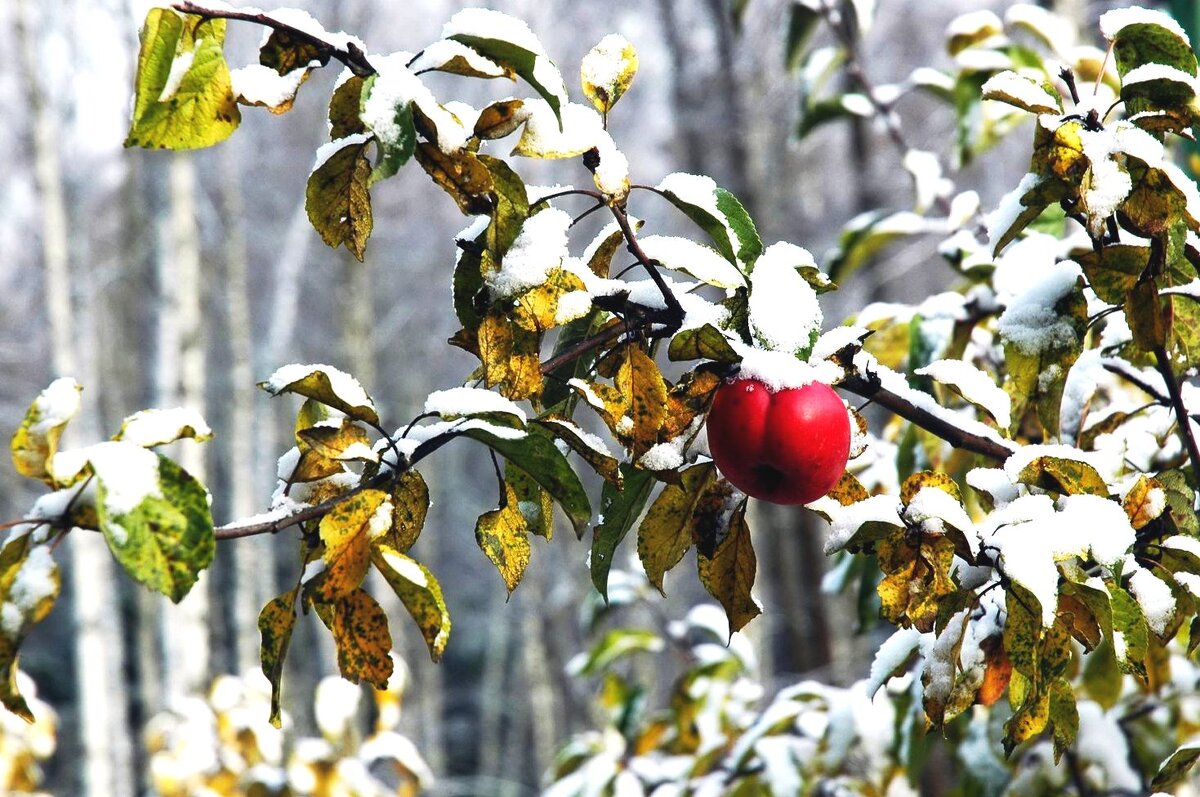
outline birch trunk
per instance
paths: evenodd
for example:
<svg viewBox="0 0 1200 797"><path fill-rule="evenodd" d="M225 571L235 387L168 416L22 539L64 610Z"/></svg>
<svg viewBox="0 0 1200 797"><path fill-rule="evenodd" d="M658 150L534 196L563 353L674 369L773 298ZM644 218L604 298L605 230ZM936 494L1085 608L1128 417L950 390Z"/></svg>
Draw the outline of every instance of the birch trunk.
<svg viewBox="0 0 1200 797"><path fill-rule="evenodd" d="M205 415L205 354L202 318L202 284L200 278L200 244L196 218L196 170L191 154L177 153L172 156L168 175L169 211L161 230L157 267L159 297L155 373L157 407L183 406ZM160 630L165 664L162 674L163 693L168 704L181 697L206 690L210 676L210 661L208 575L203 573L186 598L178 606L161 598ZM178 444L177 462L202 483L206 481L203 448L189 441Z"/></svg>
<svg viewBox="0 0 1200 797"><path fill-rule="evenodd" d="M122 683L123 662L113 562L101 535L77 533L67 543L69 592L74 598L71 608L74 631L75 675L80 720L77 729L83 759L78 769L78 793L87 797L132 796L130 730L126 721L124 691L112 688ZM59 131L57 115L46 106L39 83L31 10L26 0L16 0L16 31L26 103L31 118L35 177L40 207L45 303L50 330L52 375L73 376L87 382L88 375L77 371L81 364L76 358L71 266L69 256L69 231L61 165L57 148ZM94 431L86 414L67 430L68 439ZM86 302L92 298L85 292L81 299Z"/></svg>

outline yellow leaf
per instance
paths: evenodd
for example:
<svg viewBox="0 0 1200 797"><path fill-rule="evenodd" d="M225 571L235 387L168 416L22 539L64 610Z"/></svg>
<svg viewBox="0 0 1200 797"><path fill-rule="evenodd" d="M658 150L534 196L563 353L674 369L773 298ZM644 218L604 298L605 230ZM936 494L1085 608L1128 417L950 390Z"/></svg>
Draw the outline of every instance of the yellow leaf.
<svg viewBox="0 0 1200 797"><path fill-rule="evenodd" d="M167 9L156 8L149 11L141 31L134 104L131 126L125 145L157 149L193 149L211 146L227 138L240 123L240 113L232 93L230 72L223 53L225 20L186 15Z"/></svg>
<svg viewBox="0 0 1200 797"><path fill-rule="evenodd" d="M663 593L663 575L678 563L691 545L696 528L696 514L706 494L717 481L716 471L711 462L694 466L682 472L679 484L667 484L652 505L638 530L637 550L640 559L652 584Z"/></svg>
<svg viewBox="0 0 1200 797"><path fill-rule="evenodd" d="M635 460L658 442L658 433L667 420L667 388L662 374L654 360L636 345L629 345L615 378L615 388L628 398L628 415L632 420L632 429L627 436L632 456Z"/></svg>
<svg viewBox="0 0 1200 797"><path fill-rule="evenodd" d="M492 213L494 203L490 196L493 186L491 173L474 153L463 151L450 154L444 153L436 146L427 142L418 142L415 152L417 160L434 182L453 198L465 215L483 215Z"/></svg>
<svg viewBox="0 0 1200 797"><path fill-rule="evenodd" d="M912 626L923 632L931 631L937 618L941 601L956 590L950 575L954 557L954 543L949 537L941 535L911 535L905 530L879 542L877 551L880 569L886 574L877 587L885 618L894 623Z"/></svg>
<svg viewBox="0 0 1200 797"><path fill-rule="evenodd" d="M476 526L476 539L480 548L496 567L504 581L510 595L519 583L529 562L531 551L525 519L519 508L517 495L511 486L506 484L506 498L501 507L483 514L478 520Z"/></svg>
<svg viewBox="0 0 1200 797"><path fill-rule="evenodd" d="M530 332L541 333L582 316L591 309L590 300L581 304L579 308L560 308L560 300L565 295L572 292L586 292L586 287L577 275L560 269L554 269L548 274L544 283L533 288L520 295L515 301L512 316L514 323L519 327Z"/></svg>
<svg viewBox="0 0 1200 797"><path fill-rule="evenodd" d="M1159 496L1159 500L1155 501L1151 491L1156 490L1164 491L1162 484L1155 479L1141 474L1123 500L1123 507L1134 529L1140 529L1161 515L1166 506L1165 499L1165 491Z"/></svg>
<svg viewBox="0 0 1200 797"><path fill-rule="evenodd" d="M527 399L541 394L543 384L538 336L520 328L505 316L492 314L484 317L477 331L477 338L479 355L484 367L484 379L486 387L499 386L502 394L513 400Z"/></svg>
<svg viewBox="0 0 1200 797"><path fill-rule="evenodd" d="M321 519L318 531L325 548L322 556L326 569L311 582L313 599L326 603L345 596L359 588L367 572L372 539L386 532L391 518L392 506L382 506L387 499L387 494L379 490L365 490L339 504Z"/></svg>
<svg viewBox="0 0 1200 797"><path fill-rule="evenodd" d="M0 552L0 602L5 606L4 621L0 626L0 702L10 711L32 723L34 718L25 699L19 692L16 679L20 646L31 627L45 619L53 607L61 588L60 575L48 544L34 544L29 534L5 542Z"/></svg>
<svg viewBox="0 0 1200 797"><path fill-rule="evenodd" d="M56 483L50 471L50 463L58 449L59 442L64 428L79 410L82 387L72 378L60 378L51 383L37 398L28 409L20 426L12 438L10 448L15 469L22 476L41 480L52 486Z"/></svg>
<svg viewBox="0 0 1200 797"><path fill-rule="evenodd" d="M581 81L583 92L601 114L607 114L632 83L638 68L638 56L632 43L619 34L608 34L581 61Z"/></svg>
<svg viewBox="0 0 1200 797"><path fill-rule="evenodd" d="M258 626L261 637L260 655L263 673L271 684L271 698L270 721L276 728L281 727L281 687L284 664L296 620L295 608L296 590L294 589L268 602L263 608L258 618Z"/></svg>
<svg viewBox="0 0 1200 797"><path fill-rule="evenodd" d="M391 493L391 498L393 507L392 526L380 541L402 553L407 552L415 542L423 529L430 503L428 486L419 472L415 470L409 470L399 477Z"/></svg>
<svg viewBox="0 0 1200 797"><path fill-rule="evenodd" d="M372 597L361 588L340 598L328 607L329 625L336 644L339 669L343 678L354 683L366 682L378 689L385 689L394 665L390 654L392 642L388 628L386 613Z"/></svg>
<svg viewBox="0 0 1200 797"><path fill-rule="evenodd" d="M345 459L345 452L354 445L364 446L369 452L370 446L370 439L365 429L347 418L340 426L316 426L298 431L297 436L308 449L326 459L337 461Z"/></svg>
<svg viewBox="0 0 1200 797"><path fill-rule="evenodd" d="M434 661L439 661L447 643L451 627L451 620L438 582L427 568L384 542L379 542L372 548L372 561L404 605L419 627Z"/></svg>
<svg viewBox="0 0 1200 797"><path fill-rule="evenodd" d="M961 502L962 498L960 489L950 476L944 473L932 471L923 471L910 475L901 486L901 501L906 507L918 492L925 487L933 487L940 489L949 494Z"/></svg>
<svg viewBox="0 0 1200 797"><path fill-rule="evenodd" d="M696 370L684 375L668 392L666 418L661 435L664 440L672 440L687 429L699 414L706 412L717 388L721 383L722 379L710 370Z"/></svg>
<svg viewBox="0 0 1200 797"><path fill-rule="evenodd" d="M698 551L698 568L701 582L713 597L717 598L725 609L731 633L739 630L761 613L761 608L750 594L755 580L757 560L752 545L750 531L745 521L745 500L730 516L726 535L718 545L710 558Z"/></svg>
<svg viewBox="0 0 1200 797"><path fill-rule="evenodd" d="M527 119L527 113L523 112L524 101L520 99L512 99L492 103L482 110L474 125L473 134L477 138L488 140L502 138L514 132Z"/></svg>

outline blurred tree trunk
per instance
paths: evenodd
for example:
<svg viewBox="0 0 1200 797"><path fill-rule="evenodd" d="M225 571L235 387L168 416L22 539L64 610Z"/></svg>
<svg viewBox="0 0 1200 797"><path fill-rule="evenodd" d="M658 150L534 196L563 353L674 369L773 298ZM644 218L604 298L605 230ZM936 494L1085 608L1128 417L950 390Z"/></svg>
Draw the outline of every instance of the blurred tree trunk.
<svg viewBox="0 0 1200 797"><path fill-rule="evenodd" d="M122 654L113 562L103 538L99 534L77 533L67 542L67 576L74 627L74 655L79 717L77 728L83 758L78 767L78 793L89 797L132 796L130 731L126 719L123 691L113 687L122 683ZM26 102L31 120L35 177L40 206L45 305L50 328L51 366L55 376L74 376L87 384L91 375L78 370L82 364L89 372L93 357L76 358L76 344L91 340L91 334L77 335L72 297L73 281L69 259L69 228L58 149L59 127L55 113L47 107L39 84L38 57L31 32L34 27L27 0L16 0L16 37ZM94 424L86 413L67 429L68 442L73 438L94 439ZM93 297L85 291L80 300L88 303Z"/></svg>
<svg viewBox="0 0 1200 797"><path fill-rule="evenodd" d="M155 369L155 405L161 407L183 406L204 415L206 371L202 316L203 284L200 278L201 251L196 216L196 167L191 153L176 153L172 155L168 173L169 198L167 216L163 221L157 258L158 295L157 343ZM161 598L160 630L163 649L162 683L167 703L180 697L206 690L210 679L209 598L208 593L209 575L204 572L186 598L178 606ZM204 448L187 440L174 446L179 464L202 483L206 483Z"/></svg>
<svg viewBox="0 0 1200 797"><path fill-rule="evenodd" d="M479 740L478 773L484 777L505 779L508 773L503 759L506 717L506 706L509 702L510 695L506 688L508 677L512 631L510 619L506 614L496 613L489 624L488 641L485 649L480 688Z"/></svg>
<svg viewBox="0 0 1200 797"><path fill-rule="evenodd" d="M249 273L239 149L230 143L221 149L221 175L220 200L224 234L224 291L230 364L228 443L225 453L228 461L228 517L217 522L226 522L255 514L258 506L267 496L256 494L256 474L263 470L260 451L255 445L255 383L249 290ZM253 537L237 541L232 545L233 587L229 608L231 645L236 671L244 674L259 668L259 645L257 617L261 607L274 596L269 587L273 572L271 539Z"/></svg>

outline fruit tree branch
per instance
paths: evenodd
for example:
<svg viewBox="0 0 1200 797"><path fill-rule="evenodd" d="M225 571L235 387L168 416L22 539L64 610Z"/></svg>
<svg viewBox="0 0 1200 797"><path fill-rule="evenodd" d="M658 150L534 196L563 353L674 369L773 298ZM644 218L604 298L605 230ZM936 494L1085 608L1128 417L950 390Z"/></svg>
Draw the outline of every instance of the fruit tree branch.
<svg viewBox="0 0 1200 797"><path fill-rule="evenodd" d="M980 454L1003 463L1011 455L1012 451L994 440L973 434L885 389L876 381L858 374L851 374L837 386L868 399L910 422L936 435L954 447Z"/></svg>
<svg viewBox="0 0 1200 797"><path fill-rule="evenodd" d="M1190 419L1183 399L1179 382L1171 366L1168 353L1163 345L1154 346L1155 363L1156 368L1164 380L1175 415L1180 434L1185 445L1194 474L1200 475L1200 451L1190 425Z"/></svg>
<svg viewBox="0 0 1200 797"><path fill-rule="evenodd" d="M264 13L247 12L230 9L213 9L185 0L172 5L173 9L184 13L196 15L211 19L216 18L250 22L269 27L277 31L285 32L291 36L317 48L323 58L334 58L360 77L366 77L376 73L376 69L371 65L363 51L351 41L347 43L345 48L339 47L317 36L279 21Z"/></svg>

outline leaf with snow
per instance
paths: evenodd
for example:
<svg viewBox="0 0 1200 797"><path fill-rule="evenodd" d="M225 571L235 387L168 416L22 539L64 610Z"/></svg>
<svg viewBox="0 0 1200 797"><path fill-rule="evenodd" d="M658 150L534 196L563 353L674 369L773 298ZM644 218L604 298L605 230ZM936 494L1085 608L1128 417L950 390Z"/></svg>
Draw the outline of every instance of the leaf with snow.
<svg viewBox="0 0 1200 797"><path fill-rule="evenodd" d="M451 628L451 619L443 597L440 585L427 567L384 542L380 541L372 546L371 558L376 568L395 592L418 626L429 649L432 660L436 662L440 660L448 640Z"/></svg>
<svg viewBox="0 0 1200 797"><path fill-rule="evenodd" d="M887 244L900 238L932 231L933 227L930 221L914 213L906 211L890 213L881 209L860 214L845 225L840 233L837 245L826 257L826 269L830 279L837 283L844 283L846 278L878 253Z"/></svg>
<svg viewBox="0 0 1200 797"><path fill-rule="evenodd" d="M556 118L561 120L560 110L567 101L567 91L560 72L546 54L543 45L523 21L498 11L472 8L459 11L445 24L442 34L444 38L459 42L521 77L548 103Z"/></svg>
<svg viewBox="0 0 1200 797"><path fill-rule="evenodd" d="M620 487L622 478L619 462L602 439L565 419L556 417L546 417L535 422L546 429L558 440L565 444L591 466L593 470L608 482Z"/></svg>
<svg viewBox="0 0 1200 797"><path fill-rule="evenodd" d="M324 569L305 584L305 598L322 603L332 603L348 595L361 586L368 570L372 541L385 535L391 526L393 508L387 494L380 490L364 490L341 502L321 518L317 531L324 548L322 554Z"/></svg>
<svg viewBox="0 0 1200 797"><path fill-rule="evenodd" d="M1038 456L1022 468L1016 480L1020 483L1065 495L1085 494L1108 497L1108 487L1104 480L1092 465L1080 460L1050 456Z"/></svg>
<svg viewBox="0 0 1200 797"><path fill-rule="evenodd" d="M484 79L501 78L515 79L515 72L482 55L477 51L453 40L440 40L426 47L407 65L414 74L426 71L440 71L457 75Z"/></svg>
<svg viewBox="0 0 1200 797"><path fill-rule="evenodd" d="M781 242L771 246L759 257L750 276L750 293L748 303L748 320L750 332L763 348L791 353L806 360L820 334L823 317L815 292L797 269L802 266L815 267L815 262L807 251L791 244Z"/></svg>
<svg viewBox="0 0 1200 797"><path fill-rule="evenodd" d="M1100 26L1105 38L1111 41L1119 75L1123 78L1134 69L1149 64L1162 64L1195 75L1197 71L1197 61L1186 32L1168 13L1136 7L1107 12L1100 17Z"/></svg>
<svg viewBox="0 0 1200 797"><path fill-rule="evenodd" d="M638 56L632 43L619 34L609 34L602 38L584 57L581 63L581 83L584 94L600 113L607 114L630 86L638 69Z"/></svg>
<svg viewBox="0 0 1200 797"><path fill-rule="evenodd" d="M737 288L746 286L746 279L736 266L724 259L713 249L685 238L659 235L653 235L640 239L641 247L648 258L659 263L666 268L686 273L708 284L723 288Z"/></svg>
<svg viewBox="0 0 1200 797"><path fill-rule="evenodd" d="M982 99L1000 101L1035 114L1062 114L1061 100L1050 85L1040 83L1025 75L1009 70L1005 70L994 75L985 82L982 88Z"/></svg>
<svg viewBox="0 0 1200 797"><path fill-rule="evenodd" d="M223 53L225 20L182 14L171 9L153 8L148 13L140 33L141 46L138 57L133 114L125 146L182 150L212 146L228 137L240 123L240 114L232 89L230 72Z"/></svg>
<svg viewBox="0 0 1200 797"><path fill-rule="evenodd" d="M306 397L344 413L350 418L364 422L372 426L378 426L379 419L373 402L361 385L354 377L332 366L321 364L304 365L300 364L290 364L277 369L268 380L261 382L258 386L274 396L289 393Z"/></svg>
<svg viewBox="0 0 1200 797"><path fill-rule="evenodd" d="M356 134L324 145L318 152L316 166L308 178L305 207L310 222L328 246L335 248L343 244L358 260L363 261L365 247L373 226L372 208L368 187L372 169L366 154L367 140L364 134Z"/></svg>
<svg viewBox="0 0 1200 797"><path fill-rule="evenodd" d="M731 263L738 264L748 273L763 250L763 245L751 218L734 195L719 186L710 177L679 173L673 173L666 176L655 188L659 192L708 234L718 252Z"/></svg>
<svg viewBox="0 0 1200 797"><path fill-rule="evenodd" d="M19 427L12 437L10 448L15 469L22 476L41 480L53 486L56 481L51 472L51 464L66 424L79 412L82 387L73 378L63 377L53 381L35 400L28 409Z"/></svg>
<svg viewBox="0 0 1200 797"><path fill-rule="evenodd" d="M233 70L230 74L231 89L238 102L245 105L264 107L274 114L284 114L292 108L299 88L307 79L312 70L306 66L300 66L290 72L281 74L271 67L261 64L253 64Z"/></svg>
<svg viewBox="0 0 1200 797"><path fill-rule="evenodd" d="M10 711L30 722L35 721L27 702L20 693L17 680L19 648L32 626L42 621L52 609L61 589L61 579L49 545L34 543L30 535L22 535L6 542L0 550L0 702Z"/></svg>
<svg viewBox="0 0 1200 797"><path fill-rule="evenodd" d="M1183 743L1162 762L1149 787L1157 792L1169 789L1183 782L1194 765L1200 758L1200 739L1194 738Z"/></svg>
<svg viewBox="0 0 1200 797"><path fill-rule="evenodd" d="M970 363L963 360L942 358L916 370L916 374L930 377L935 381L945 385L992 417L1002 429L1007 429L1011 423L1011 399L993 380L989 375Z"/></svg>
<svg viewBox="0 0 1200 797"><path fill-rule="evenodd" d="M297 590L294 589L269 601L260 612L257 622L261 637L260 654L262 670L271 685L271 706L269 720L276 728L281 727L282 713L282 681L284 664L296 621L295 605Z"/></svg>
<svg viewBox="0 0 1200 797"><path fill-rule="evenodd" d="M368 187L395 174L414 155L417 139L413 110L415 102L389 84L382 82L387 79L376 74L365 79L361 92L362 101L360 117L367 128L372 131L380 155L368 181Z"/></svg>
<svg viewBox="0 0 1200 797"><path fill-rule="evenodd" d="M115 558L134 579L178 602L188 593L203 569L211 563L215 553L215 541L208 492L198 481L172 461L163 456L126 442L100 443L82 451L97 483L96 510L100 529Z"/></svg>
<svg viewBox="0 0 1200 797"><path fill-rule="evenodd" d="M511 317L516 325L530 332L541 333L584 316L591 310L592 301L583 282L577 275L563 269L553 269L547 275L545 281L516 297Z"/></svg>
<svg viewBox="0 0 1200 797"><path fill-rule="evenodd" d="M196 410L185 408L153 409L140 411L128 417L122 422L121 429L114 438L149 448L165 445L184 439L192 439L202 443L212 438L212 430Z"/></svg>

